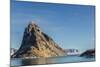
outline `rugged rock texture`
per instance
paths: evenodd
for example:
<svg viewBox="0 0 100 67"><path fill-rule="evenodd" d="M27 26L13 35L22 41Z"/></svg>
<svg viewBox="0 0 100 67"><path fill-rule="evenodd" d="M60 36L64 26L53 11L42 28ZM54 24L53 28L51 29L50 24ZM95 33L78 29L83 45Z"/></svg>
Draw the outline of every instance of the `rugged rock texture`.
<svg viewBox="0 0 100 67"><path fill-rule="evenodd" d="M32 23L29 23L28 27L25 28L24 34L21 46L19 50L13 55L11 56L14 58L24 58L29 57L27 58L36 57L48 57L63 56L65 53L65 51L54 42L52 38L51 38L46 34L40 30L40 26L39 28L38 25L37 26L34 22L30 22Z"/></svg>

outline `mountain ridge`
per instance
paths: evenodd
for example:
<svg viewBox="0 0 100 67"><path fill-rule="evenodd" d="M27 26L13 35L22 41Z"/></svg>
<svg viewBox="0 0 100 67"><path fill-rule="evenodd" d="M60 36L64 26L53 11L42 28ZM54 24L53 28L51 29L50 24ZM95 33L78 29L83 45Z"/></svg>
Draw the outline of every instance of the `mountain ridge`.
<svg viewBox="0 0 100 67"><path fill-rule="evenodd" d="M53 39L43 32L40 28L36 23L35 24L33 20L32 23L31 21L25 29L23 37L22 43L19 49L16 53L11 56L14 58L18 58L33 57L50 57L61 56L65 55L65 52L61 47L57 46L59 45L55 43Z"/></svg>

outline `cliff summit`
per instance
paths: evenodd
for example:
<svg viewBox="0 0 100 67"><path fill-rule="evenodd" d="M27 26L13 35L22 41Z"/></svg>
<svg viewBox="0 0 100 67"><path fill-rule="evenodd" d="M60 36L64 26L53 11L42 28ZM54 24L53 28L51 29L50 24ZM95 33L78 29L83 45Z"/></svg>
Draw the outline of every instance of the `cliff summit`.
<svg viewBox="0 0 100 67"><path fill-rule="evenodd" d="M29 23L27 27L26 27L23 35L23 39L20 47L18 51L11 56L14 58L18 58L33 57L49 57L62 56L66 53L65 52L60 46L57 46L59 45L55 43L54 40L41 30L39 26L35 23L33 22L35 21L33 21Z"/></svg>

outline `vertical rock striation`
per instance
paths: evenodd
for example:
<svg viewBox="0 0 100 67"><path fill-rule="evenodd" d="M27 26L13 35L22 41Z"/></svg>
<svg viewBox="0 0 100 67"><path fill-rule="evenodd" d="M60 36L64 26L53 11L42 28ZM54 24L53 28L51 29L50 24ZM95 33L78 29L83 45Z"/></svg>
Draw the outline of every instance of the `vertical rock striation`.
<svg viewBox="0 0 100 67"><path fill-rule="evenodd" d="M29 23L29 24L25 29L22 42L21 46L17 52L13 55L11 56L14 58L24 58L29 57L27 58L36 57L48 57L63 56L65 53L65 51L55 43L53 39L48 36L48 35L41 31L40 27L36 24L33 22Z"/></svg>

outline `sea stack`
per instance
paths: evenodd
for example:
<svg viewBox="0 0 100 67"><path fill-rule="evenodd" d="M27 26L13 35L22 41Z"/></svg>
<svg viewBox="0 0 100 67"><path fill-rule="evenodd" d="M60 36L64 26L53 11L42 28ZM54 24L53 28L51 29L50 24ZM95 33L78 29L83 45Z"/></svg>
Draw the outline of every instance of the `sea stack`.
<svg viewBox="0 0 100 67"><path fill-rule="evenodd" d="M25 29L23 36L22 42L20 47L18 51L12 55L12 58L24 58L29 57L27 58L35 57L40 58L41 57L45 57L43 58L48 57L65 56L63 55L65 55L65 51L59 46L57 46L59 45L55 43L54 40L41 30L39 26L35 23L34 22L33 20L32 23L31 21Z"/></svg>

